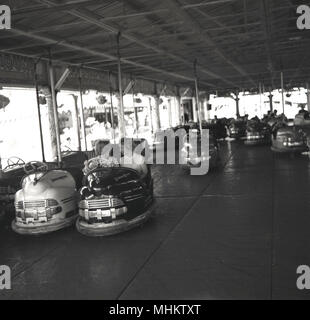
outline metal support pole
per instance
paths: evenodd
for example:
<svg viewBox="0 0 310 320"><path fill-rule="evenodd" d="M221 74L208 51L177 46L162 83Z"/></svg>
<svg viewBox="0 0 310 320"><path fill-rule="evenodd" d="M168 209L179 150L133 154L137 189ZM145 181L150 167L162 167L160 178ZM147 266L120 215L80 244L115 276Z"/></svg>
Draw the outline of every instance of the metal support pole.
<svg viewBox="0 0 310 320"><path fill-rule="evenodd" d="M123 98L122 79L121 61L120 48L120 33L118 33L117 38L117 54L118 62L117 60L118 69L118 73L119 93L119 100L120 104L119 109L119 126L121 138L126 136L125 135L124 116L124 107Z"/></svg>
<svg viewBox="0 0 310 320"><path fill-rule="evenodd" d="M205 103L206 103L205 108L206 120L209 121L210 121L210 112L208 108L209 107L210 95L209 93L206 94Z"/></svg>
<svg viewBox="0 0 310 320"><path fill-rule="evenodd" d="M169 99L168 102L168 118L169 128L172 128L173 124L172 126L172 106L171 99Z"/></svg>
<svg viewBox="0 0 310 320"><path fill-rule="evenodd" d="M178 110L178 125L184 124L184 109L182 104L182 100L180 92L180 88L178 86L176 89L176 106Z"/></svg>
<svg viewBox="0 0 310 320"><path fill-rule="evenodd" d="M282 100L282 104L283 114L285 114L285 105L284 90L284 79L283 72L281 72L281 86Z"/></svg>
<svg viewBox="0 0 310 320"><path fill-rule="evenodd" d="M197 67L197 60L195 60L194 65L195 83L196 102L196 109L198 113L198 120L201 133L202 131L202 118L200 106L199 97L199 88L198 84Z"/></svg>
<svg viewBox="0 0 310 320"><path fill-rule="evenodd" d="M151 132L153 135L154 131L153 116L152 100L150 96L149 101L149 108L150 126Z"/></svg>
<svg viewBox="0 0 310 320"><path fill-rule="evenodd" d="M178 125L183 123L184 116L184 112L181 104L181 98L179 95L175 97L176 101L176 106L178 110Z"/></svg>
<svg viewBox="0 0 310 320"><path fill-rule="evenodd" d="M81 107L80 111L81 125L83 137L84 143L85 151L87 151L87 138L86 133L85 120L84 111L83 96L82 85L82 81L81 68L79 71L79 82L80 100L80 104L81 102L80 109Z"/></svg>
<svg viewBox="0 0 310 320"><path fill-rule="evenodd" d="M44 145L43 134L42 126L41 113L40 105L39 92L38 80L37 69L37 63L35 63L34 66L35 83L36 95L37 104L38 116L39 124L40 138L42 157L42 161L45 162L46 162L45 155Z"/></svg>
<svg viewBox="0 0 310 320"><path fill-rule="evenodd" d="M60 166L62 161L61 146L60 133L58 116L57 103L55 87L55 83L54 72L53 66L51 61L50 60L49 67L49 71L50 81L52 100L53 108L54 120L56 135L57 153L58 163Z"/></svg>
<svg viewBox="0 0 310 320"><path fill-rule="evenodd" d="M113 100L113 96L111 80L111 74L109 71L108 75L109 81L110 100L111 106L111 120L112 130L113 142L115 142L115 136L114 119L114 111Z"/></svg>
<svg viewBox="0 0 310 320"><path fill-rule="evenodd" d="M309 82L308 84L307 82L306 87L307 93L306 91L307 97L307 106L309 113L310 111L310 93Z"/></svg>
<svg viewBox="0 0 310 320"><path fill-rule="evenodd" d="M260 112L261 116L263 116L262 111L262 85L260 81L259 85L259 89L260 103Z"/></svg>
<svg viewBox="0 0 310 320"><path fill-rule="evenodd" d="M239 99L239 94L237 91L236 96L236 100L235 98L236 104L236 113L238 119L240 116L239 104L240 98Z"/></svg>
<svg viewBox="0 0 310 320"><path fill-rule="evenodd" d="M154 98L155 100L155 112L156 118L155 116L156 120L156 131L161 129L161 125L160 110L160 97L157 93Z"/></svg>
<svg viewBox="0 0 310 320"><path fill-rule="evenodd" d="M137 109L135 105L135 100L134 85L132 87L132 94L133 104L135 119L135 125L136 135L138 139L139 122L138 117L138 113Z"/></svg>
<svg viewBox="0 0 310 320"><path fill-rule="evenodd" d="M270 111L273 112L273 96L271 90L270 91L269 97L270 105Z"/></svg>
<svg viewBox="0 0 310 320"><path fill-rule="evenodd" d="M106 105L104 106L105 112L105 123L107 126L108 120L108 115Z"/></svg>
<svg viewBox="0 0 310 320"><path fill-rule="evenodd" d="M74 105L73 122L73 126L75 129L77 136L78 147L78 151L81 151L81 143L80 126L79 114L78 107L78 96L74 94L72 94L72 97L74 101Z"/></svg>

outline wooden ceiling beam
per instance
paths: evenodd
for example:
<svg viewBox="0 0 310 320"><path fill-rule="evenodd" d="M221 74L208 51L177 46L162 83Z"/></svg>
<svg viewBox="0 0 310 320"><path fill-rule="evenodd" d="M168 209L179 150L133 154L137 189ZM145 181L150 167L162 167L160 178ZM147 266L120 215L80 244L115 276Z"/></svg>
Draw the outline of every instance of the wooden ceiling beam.
<svg viewBox="0 0 310 320"><path fill-rule="evenodd" d="M105 53L85 47L82 47L76 44L60 39L51 38L46 36L33 34L26 31L24 31L14 28L9 31L38 41L53 43L59 46L63 47L77 51L84 52L88 54L96 57L100 57L109 59L112 61L117 61L118 58L116 56ZM131 65L147 70L158 73L178 79L181 79L187 81L193 82L194 78L190 77L174 72L170 72L148 65L147 65L130 60L121 58L121 62L125 64Z"/></svg>
<svg viewBox="0 0 310 320"><path fill-rule="evenodd" d="M199 23L188 14L176 0L164 0L169 6L172 12L176 13L184 22L186 24L194 30L196 34L200 36L201 40L208 44L208 45L213 46L215 51L226 63L230 65L236 70L243 76L247 78L253 85L257 85L248 75L246 71L223 52L222 50L210 36L204 32Z"/></svg>
<svg viewBox="0 0 310 320"><path fill-rule="evenodd" d="M72 15L99 27L112 33L117 34L121 31L116 28L101 21L100 20L101 17L94 13L86 9L80 9L78 10L71 10L67 12ZM162 54L173 59L180 61L192 69L193 67L193 62L187 60L180 56L171 53L159 47L140 39L139 39L132 35L125 32L123 32L122 37L139 45L146 48ZM199 71L209 76L220 80L231 86L237 86L228 80L221 76L201 66L199 69ZM49 0L36 0L37 2L51 6L56 6L53 2Z"/></svg>
<svg viewBox="0 0 310 320"><path fill-rule="evenodd" d="M273 78L274 72L273 51L273 49L271 39L271 35L270 14L268 2L268 1L264 0L260 0L261 2L261 17L263 25L263 29L265 36L265 41L266 51L268 62L268 67L270 71L271 82L273 87L274 87L274 82Z"/></svg>

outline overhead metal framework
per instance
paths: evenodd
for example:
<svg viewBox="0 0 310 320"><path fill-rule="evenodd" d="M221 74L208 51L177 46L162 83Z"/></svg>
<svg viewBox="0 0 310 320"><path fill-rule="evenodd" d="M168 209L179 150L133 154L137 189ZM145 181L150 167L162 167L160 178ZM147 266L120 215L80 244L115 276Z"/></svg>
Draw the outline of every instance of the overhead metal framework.
<svg viewBox="0 0 310 320"><path fill-rule="evenodd" d="M310 47L309 30L302 31L297 29L296 24L297 17L296 8L302 2L295 0L162 0L157 1L137 0L106 0L11 0L6 2L12 9L12 29L0 33L0 52L11 53L34 58L47 59L51 56L56 62L90 68L95 70L117 74L118 66L117 37L119 33L122 73L135 77L182 87L193 87L195 79L193 64L197 60L197 73L201 90L221 90L225 91L248 90L258 90L260 82L267 88L281 88L281 73L283 74L284 86L301 86L309 81L310 60L305 58Z"/></svg>

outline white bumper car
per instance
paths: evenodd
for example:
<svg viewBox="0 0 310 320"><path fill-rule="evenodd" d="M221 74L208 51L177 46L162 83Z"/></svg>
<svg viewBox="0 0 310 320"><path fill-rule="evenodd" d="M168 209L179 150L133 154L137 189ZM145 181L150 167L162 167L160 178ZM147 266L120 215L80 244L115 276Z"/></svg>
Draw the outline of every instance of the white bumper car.
<svg viewBox="0 0 310 320"><path fill-rule="evenodd" d="M39 168L37 164L29 163L25 165L26 176L22 179L22 189L17 192L15 196L15 207L16 215L15 219L12 223L12 227L15 232L24 235L38 235L53 232L64 228L74 224L78 214L77 197L76 182L69 172L62 170L48 170L47 164L43 164Z"/></svg>

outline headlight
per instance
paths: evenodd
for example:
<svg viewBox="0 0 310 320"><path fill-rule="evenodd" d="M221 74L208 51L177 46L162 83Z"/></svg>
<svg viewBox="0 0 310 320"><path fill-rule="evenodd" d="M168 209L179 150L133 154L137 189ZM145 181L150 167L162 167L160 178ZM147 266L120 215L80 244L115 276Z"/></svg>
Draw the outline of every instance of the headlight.
<svg viewBox="0 0 310 320"><path fill-rule="evenodd" d="M49 208L48 211L53 215L58 214L62 212L62 207L58 206L59 207Z"/></svg>
<svg viewBox="0 0 310 320"><path fill-rule="evenodd" d="M23 210L24 207L23 202L24 201L20 201L15 203L15 208L18 210Z"/></svg>

